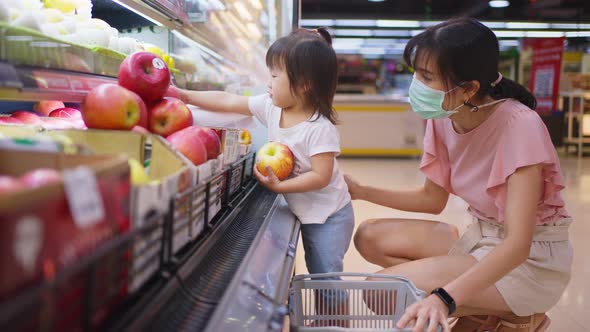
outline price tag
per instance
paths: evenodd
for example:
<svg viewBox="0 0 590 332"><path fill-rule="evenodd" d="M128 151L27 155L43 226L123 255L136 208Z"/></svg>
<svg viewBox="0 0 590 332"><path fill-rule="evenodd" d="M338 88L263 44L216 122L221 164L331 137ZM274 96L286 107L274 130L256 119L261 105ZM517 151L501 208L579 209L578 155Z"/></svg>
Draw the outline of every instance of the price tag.
<svg viewBox="0 0 590 332"><path fill-rule="evenodd" d="M103 203L98 187L95 175L91 169L85 166L63 171L63 179L66 193L70 208L74 221L79 227L84 228L92 226L104 219L105 215Z"/></svg>

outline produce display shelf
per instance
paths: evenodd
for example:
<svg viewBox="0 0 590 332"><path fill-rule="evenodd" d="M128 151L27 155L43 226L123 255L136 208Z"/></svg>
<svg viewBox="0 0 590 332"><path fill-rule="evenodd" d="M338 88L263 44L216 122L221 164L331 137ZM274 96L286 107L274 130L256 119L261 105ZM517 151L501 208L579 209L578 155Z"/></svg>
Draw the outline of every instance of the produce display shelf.
<svg viewBox="0 0 590 332"><path fill-rule="evenodd" d="M142 296L140 302L127 306L127 310L109 320L101 330L108 331L178 331L183 326L195 331L203 330L233 278L255 238L260 235L260 230L277 198L276 194L269 192L252 182L232 211L224 214L215 227L195 248L185 259L179 262L177 269L168 268L164 276L167 280L164 286L158 285L158 290L149 292L150 296Z"/></svg>
<svg viewBox="0 0 590 332"><path fill-rule="evenodd" d="M80 103L91 89L99 85L107 83L117 83L117 79L113 77L61 70L57 70L26 66L19 66L5 62L0 62L0 100L11 101L27 101L60 100L66 102Z"/></svg>

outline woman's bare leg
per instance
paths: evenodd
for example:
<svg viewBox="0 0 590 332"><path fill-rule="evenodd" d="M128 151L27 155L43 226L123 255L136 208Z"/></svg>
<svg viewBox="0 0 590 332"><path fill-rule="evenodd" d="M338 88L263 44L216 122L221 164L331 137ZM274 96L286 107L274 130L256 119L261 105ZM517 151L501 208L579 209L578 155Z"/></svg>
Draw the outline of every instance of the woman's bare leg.
<svg viewBox="0 0 590 332"><path fill-rule="evenodd" d="M406 276L419 288L429 293L436 287L442 287L462 274L478 261L470 255L452 256L446 256L453 244L458 238L458 232L455 226L435 221L403 219L378 219L365 221L360 225L354 238L355 246L364 258L371 262L387 268L377 273ZM510 312L509 308L496 288L492 286L478 294L463 306L478 309L483 311ZM460 308L472 312L470 308Z"/></svg>
<svg viewBox="0 0 590 332"><path fill-rule="evenodd" d="M427 257L446 255L458 237L458 231L455 226L440 222L423 220L403 219L374 219L363 222L359 227L354 236L354 243L360 254L368 261L385 268Z"/></svg>

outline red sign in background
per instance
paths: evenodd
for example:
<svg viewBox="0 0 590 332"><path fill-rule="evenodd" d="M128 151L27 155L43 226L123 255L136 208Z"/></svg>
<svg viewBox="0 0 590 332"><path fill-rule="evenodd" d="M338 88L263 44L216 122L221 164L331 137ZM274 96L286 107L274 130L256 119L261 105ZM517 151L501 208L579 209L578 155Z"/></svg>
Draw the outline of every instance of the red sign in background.
<svg viewBox="0 0 590 332"><path fill-rule="evenodd" d="M557 109L557 102L559 91L559 86L563 53L565 38L542 38L529 40L528 44L532 46L533 53L532 57L531 76L529 88L537 99L537 105L536 110L539 112L551 112Z"/></svg>

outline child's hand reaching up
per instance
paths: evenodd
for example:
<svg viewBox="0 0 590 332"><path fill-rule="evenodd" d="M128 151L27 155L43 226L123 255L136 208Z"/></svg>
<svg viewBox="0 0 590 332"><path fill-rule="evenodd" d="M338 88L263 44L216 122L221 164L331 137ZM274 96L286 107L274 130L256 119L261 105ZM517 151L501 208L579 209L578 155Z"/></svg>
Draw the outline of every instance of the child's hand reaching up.
<svg viewBox="0 0 590 332"><path fill-rule="evenodd" d="M255 164L253 171L257 179L261 185L270 190L277 193L280 193L280 186L281 182L275 174L270 166L266 166L266 171L268 175L266 176L259 172Z"/></svg>

